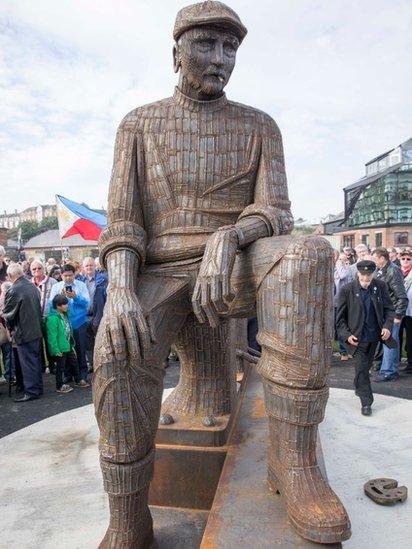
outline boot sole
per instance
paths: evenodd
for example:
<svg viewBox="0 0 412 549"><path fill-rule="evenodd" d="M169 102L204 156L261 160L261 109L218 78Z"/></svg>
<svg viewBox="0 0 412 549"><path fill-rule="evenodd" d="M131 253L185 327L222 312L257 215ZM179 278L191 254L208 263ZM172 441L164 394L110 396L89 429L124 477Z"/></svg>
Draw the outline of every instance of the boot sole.
<svg viewBox="0 0 412 549"><path fill-rule="evenodd" d="M348 540L351 536L351 529L347 528L342 532L336 532L335 528L329 532L324 528L321 529L303 524L296 520L288 511L288 510L285 504L285 508L290 522L296 531L301 537L318 543L327 544L337 543ZM267 480L270 491L271 491L280 495L281 493L279 482L274 472L268 468L268 475Z"/></svg>

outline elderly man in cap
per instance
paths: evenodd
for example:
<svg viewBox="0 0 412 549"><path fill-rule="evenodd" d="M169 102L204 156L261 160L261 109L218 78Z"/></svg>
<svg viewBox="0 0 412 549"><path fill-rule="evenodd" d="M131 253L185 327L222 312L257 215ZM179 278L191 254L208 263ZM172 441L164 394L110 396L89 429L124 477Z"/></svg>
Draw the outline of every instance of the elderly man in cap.
<svg viewBox="0 0 412 549"><path fill-rule="evenodd" d="M100 455L105 488L109 496L111 519L101 547L149 547L153 537L151 516L148 506L148 491L154 463L154 441L161 407L163 363L171 344L177 342L196 357L197 371L212 351L217 361L226 353L227 341L221 328L228 317L251 317L258 315L259 329L257 339L263 350L258 367L263 380L270 428L269 483L283 494L291 521L301 535L328 544L349 538L350 524L344 508L323 477L316 461L317 424L322 421L328 396L326 377L330 365L333 325L332 290L332 248L322 237L292 238L293 221L288 196L281 135L276 123L264 112L227 100L224 90L234 67L238 48L247 32L236 13L220 2L209 1L185 7L178 13L174 29L173 66L180 79L172 97L133 110L123 119L117 133L108 209L108 225L100 238L100 258L109 275L107 302L96 340L93 396L100 433ZM225 403L230 396L221 392L213 360L208 360L205 370L206 396L219 395ZM197 386L180 384L165 404L172 410L194 398Z"/></svg>
<svg viewBox="0 0 412 549"><path fill-rule="evenodd" d="M350 346L355 368L355 377L354 382L356 395L361 399L361 414L371 416L372 412L373 395L370 382L369 371L372 366L375 350L380 339L387 345L390 339L395 313L393 305L385 282L373 278L376 267L375 262L368 260L364 260L357 263L358 275L357 279L344 286L339 297L337 312L337 328L339 336Z"/></svg>

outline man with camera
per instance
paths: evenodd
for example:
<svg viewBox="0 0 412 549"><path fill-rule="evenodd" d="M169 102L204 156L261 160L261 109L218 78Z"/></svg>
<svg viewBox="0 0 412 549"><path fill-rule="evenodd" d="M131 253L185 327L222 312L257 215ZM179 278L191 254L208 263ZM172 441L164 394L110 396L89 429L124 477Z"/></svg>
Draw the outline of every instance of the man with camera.
<svg viewBox="0 0 412 549"><path fill-rule="evenodd" d="M87 313L90 301L89 294L86 284L79 280L75 279L75 270L74 266L70 264L62 265L61 273L62 281L55 284L52 288L49 301L49 309L55 296L59 294L66 296L69 300L69 309L75 343L76 352L79 364L81 380L78 385L88 387L87 378L86 344L87 332ZM67 378L63 381L67 382L71 380Z"/></svg>

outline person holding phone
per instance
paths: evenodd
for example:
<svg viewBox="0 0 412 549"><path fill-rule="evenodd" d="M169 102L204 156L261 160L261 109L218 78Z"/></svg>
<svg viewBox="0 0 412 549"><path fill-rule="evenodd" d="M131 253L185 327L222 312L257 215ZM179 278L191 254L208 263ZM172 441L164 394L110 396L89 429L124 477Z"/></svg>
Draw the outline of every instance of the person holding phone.
<svg viewBox="0 0 412 549"><path fill-rule="evenodd" d="M369 371L372 365L376 346L380 340L386 345L392 345L393 341L391 337L395 312L386 283L373 277L377 265L371 260L362 260L357 263L357 278L342 288L338 301L336 322L338 334L349 346L355 368L355 394L361 399L361 414L372 415L373 394L370 382Z"/></svg>
<svg viewBox="0 0 412 549"><path fill-rule="evenodd" d="M75 279L75 267L70 264L64 264L61 269L62 281L55 284L52 288L49 300L49 310L52 310L52 303L53 299L56 295L60 294L68 298L69 304L69 309L73 330L73 334L75 341L75 347L80 370L81 379L87 382L87 370L88 370L86 358L87 326L87 313L90 302L89 293L86 284L79 280ZM66 370L64 382L68 383L72 377L69 371Z"/></svg>

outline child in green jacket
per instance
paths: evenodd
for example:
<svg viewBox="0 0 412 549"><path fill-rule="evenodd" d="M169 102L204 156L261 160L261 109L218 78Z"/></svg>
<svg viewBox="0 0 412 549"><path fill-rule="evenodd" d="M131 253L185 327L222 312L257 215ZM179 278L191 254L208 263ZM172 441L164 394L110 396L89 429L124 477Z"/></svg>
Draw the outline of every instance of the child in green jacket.
<svg viewBox="0 0 412 549"><path fill-rule="evenodd" d="M79 366L77 357L74 351L74 345L73 332L68 312L68 299L65 295L58 294L53 299L52 304L52 308L47 316L46 322L47 338L50 355L56 358L56 390L60 393L67 393L73 390L71 386L63 383L63 372L68 370L75 380L75 385L79 387L89 387L88 383L80 378Z"/></svg>

